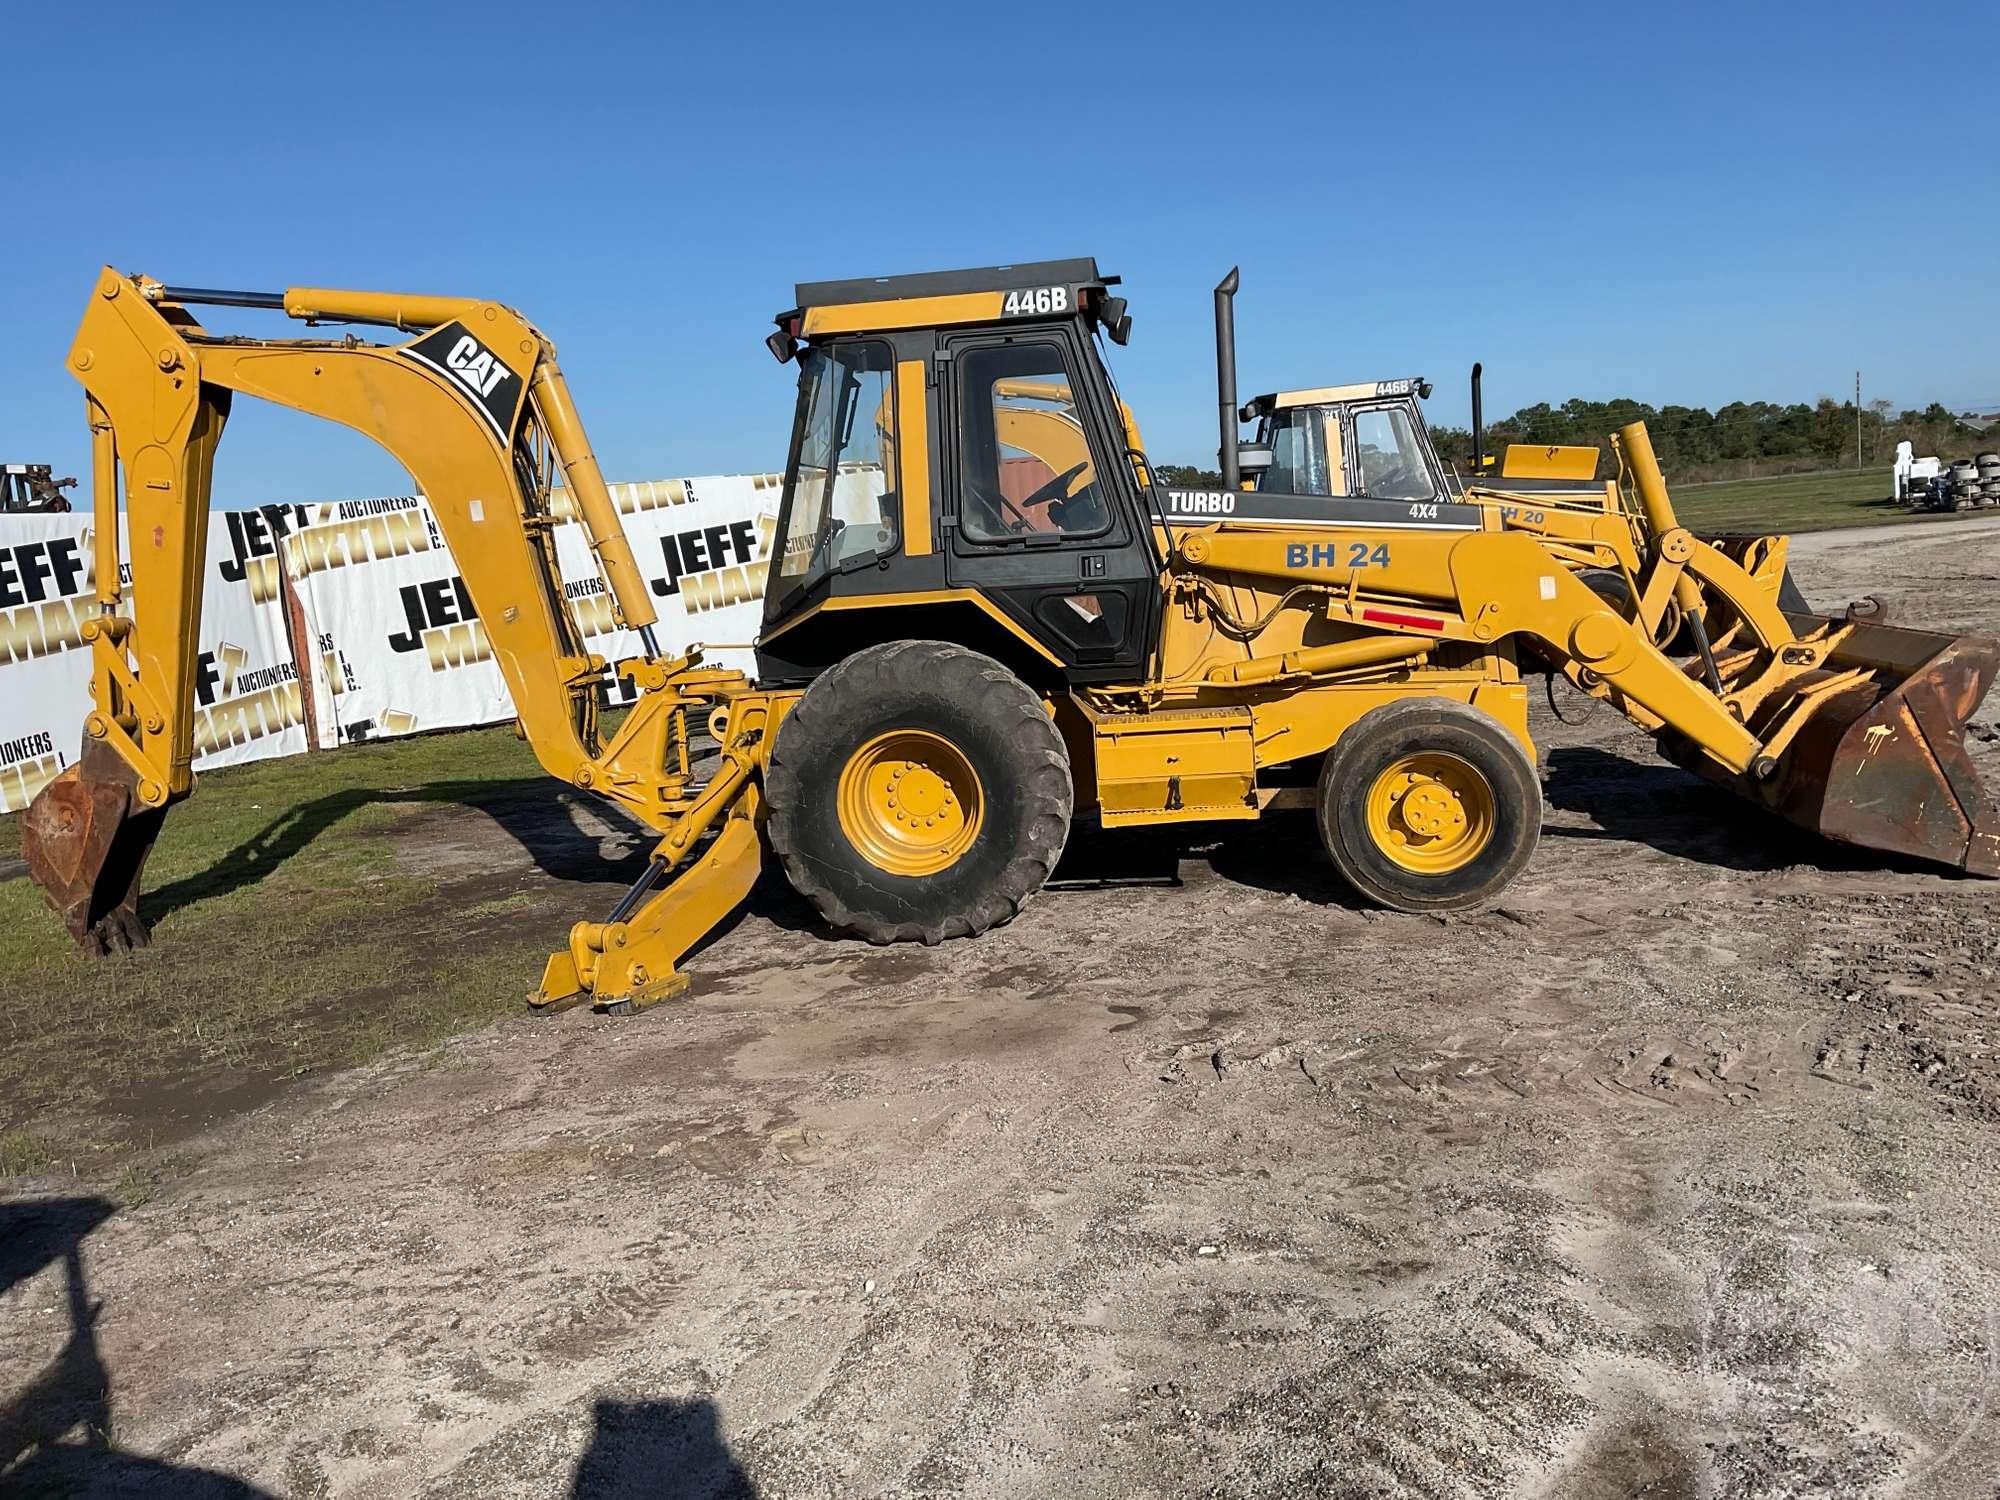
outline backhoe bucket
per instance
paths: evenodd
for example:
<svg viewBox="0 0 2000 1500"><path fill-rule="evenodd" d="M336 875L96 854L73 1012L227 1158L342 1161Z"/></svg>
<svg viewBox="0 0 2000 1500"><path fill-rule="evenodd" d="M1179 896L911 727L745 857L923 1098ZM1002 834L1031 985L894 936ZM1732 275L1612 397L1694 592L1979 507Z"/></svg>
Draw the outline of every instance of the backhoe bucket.
<svg viewBox="0 0 2000 1500"><path fill-rule="evenodd" d="M1967 754L1962 737L1967 720L1978 708L2000 667L2000 642L1977 636L1960 637L1862 622L1836 624L1841 639L1825 664L1834 674L1864 667L1872 675L1819 701L1787 750L1778 776L1762 788L1764 799L1789 820L1834 839L1953 866L1975 875L2000 876L2000 815Z"/></svg>
<svg viewBox="0 0 2000 1500"><path fill-rule="evenodd" d="M24 815L21 842L29 873L78 944L86 951L98 955L144 946L149 936L136 908L143 867L165 817L165 807L147 808L138 802L136 773L103 740L87 739L80 761L64 770L38 794Z"/></svg>

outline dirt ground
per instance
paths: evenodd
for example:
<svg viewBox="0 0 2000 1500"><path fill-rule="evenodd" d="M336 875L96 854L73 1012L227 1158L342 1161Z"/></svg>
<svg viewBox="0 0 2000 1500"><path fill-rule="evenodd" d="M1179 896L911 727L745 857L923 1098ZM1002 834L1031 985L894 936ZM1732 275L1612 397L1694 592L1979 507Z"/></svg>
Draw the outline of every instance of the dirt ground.
<svg viewBox="0 0 2000 1500"><path fill-rule="evenodd" d="M1089 840L1016 924L974 942L881 950L825 937L779 888L692 961L694 997L633 1019L517 1017L428 1053L292 1084L258 1108L190 1126L148 1202L120 1211L90 1183L16 1178L0 1196L0 1481L9 1494L380 1496L1993 1495L2000 1484L2000 1172L2000 889L1817 843L1667 765L1621 719L1568 697L1572 726L1538 714L1549 814L1538 857L1498 910L1441 920L1361 910L1333 877L1305 817L1203 850ZM1914 623L2000 634L2000 525L1971 523L1801 538L1797 572L1822 608L1875 590ZM581 856L630 846L550 791L511 819L411 808L403 856L479 891L528 890L568 915L598 910L625 871ZM1981 710L1972 748L2000 786L2000 702Z"/></svg>

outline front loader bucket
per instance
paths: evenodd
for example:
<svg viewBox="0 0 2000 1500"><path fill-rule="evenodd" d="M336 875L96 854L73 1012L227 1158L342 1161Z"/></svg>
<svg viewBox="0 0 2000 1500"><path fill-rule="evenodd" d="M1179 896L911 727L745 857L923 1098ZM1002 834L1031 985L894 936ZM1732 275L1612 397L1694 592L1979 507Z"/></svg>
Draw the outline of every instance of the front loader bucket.
<svg viewBox="0 0 2000 1500"><path fill-rule="evenodd" d="M1979 706L2000 667L2000 642L1977 636L1958 637L1856 621L1841 628L1840 642L1825 664L1835 672L1867 667L1872 677L1818 702L1786 752L1778 777L1762 789L1764 799L1789 820L1837 840L1945 864L1976 874L2000 877L2000 813L1983 785L1962 741L1967 719Z"/></svg>
<svg viewBox="0 0 2000 1500"><path fill-rule="evenodd" d="M165 817L165 807L147 808L138 802L136 773L103 740L87 739L81 758L42 789L24 815L21 842L29 873L81 948L97 955L144 946L149 936L136 908L143 867Z"/></svg>

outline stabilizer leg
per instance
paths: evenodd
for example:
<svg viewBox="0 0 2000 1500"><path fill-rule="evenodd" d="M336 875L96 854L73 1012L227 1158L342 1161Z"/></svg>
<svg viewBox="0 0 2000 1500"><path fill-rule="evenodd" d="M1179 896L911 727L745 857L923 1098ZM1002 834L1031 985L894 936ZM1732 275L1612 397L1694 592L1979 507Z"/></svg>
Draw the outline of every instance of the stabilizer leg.
<svg viewBox="0 0 2000 1500"><path fill-rule="evenodd" d="M576 924L567 950L550 956L540 990L531 1003L538 1009L563 1010L588 1001L600 1012L617 1013L642 1009L685 992L691 981L675 965L747 898L762 869L762 842L758 827L755 787L750 787L701 857L624 921Z"/></svg>
<svg viewBox="0 0 2000 1500"><path fill-rule="evenodd" d="M676 821L660 845L648 871L604 922L581 922L572 927L568 948L549 957L540 989L530 1002L536 1009L565 1010L588 1000L601 1012L638 1010L685 992L690 981L674 967L685 954L746 899L762 868L762 801L746 746L732 746L720 771L694 805ZM720 818L723 826L699 858L675 877L671 873L691 854L704 832ZM662 891L647 893L663 879L671 880Z"/></svg>

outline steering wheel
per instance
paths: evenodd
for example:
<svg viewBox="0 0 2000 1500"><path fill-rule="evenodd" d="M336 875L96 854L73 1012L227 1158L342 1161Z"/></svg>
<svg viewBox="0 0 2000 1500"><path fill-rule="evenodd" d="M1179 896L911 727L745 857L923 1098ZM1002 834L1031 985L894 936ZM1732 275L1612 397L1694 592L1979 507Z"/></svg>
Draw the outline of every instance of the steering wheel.
<svg viewBox="0 0 2000 1500"><path fill-rule="evenodd" d="M1399 463L1386 473L1379 475L1366 486L1369 497L1392 500L1410 498L1408 490L1415 481L1415 477L1408 463Z"/></svg>
<svg viewBox="0 0 2000 1500"><path fill-rule="evenodd" d="M1089 465L1087 460L1073 466L1040 487L1022 501L1020 506L1023 510L1068 497L1068 485Z"/></svg>

